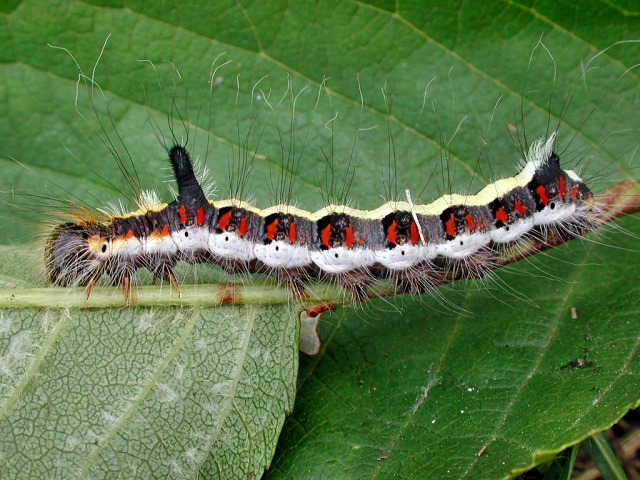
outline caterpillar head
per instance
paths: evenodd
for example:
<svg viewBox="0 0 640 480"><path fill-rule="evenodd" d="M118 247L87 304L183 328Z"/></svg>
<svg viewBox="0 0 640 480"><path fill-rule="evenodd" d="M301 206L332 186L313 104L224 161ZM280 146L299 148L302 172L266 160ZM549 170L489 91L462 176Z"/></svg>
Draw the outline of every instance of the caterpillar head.
<svg viewBox="0 0 640 480"><path fill-rule="evenodd" d="M45 248L45 262L48 280L52 285L63 286L86 285L92 279L100 276L103 268L102 263L96 257L91 248L96 236L88 227L81 224L65 223L55 227L47 240ZM108 243L105 239L102 245L96 247L106 253Z"/></svg>

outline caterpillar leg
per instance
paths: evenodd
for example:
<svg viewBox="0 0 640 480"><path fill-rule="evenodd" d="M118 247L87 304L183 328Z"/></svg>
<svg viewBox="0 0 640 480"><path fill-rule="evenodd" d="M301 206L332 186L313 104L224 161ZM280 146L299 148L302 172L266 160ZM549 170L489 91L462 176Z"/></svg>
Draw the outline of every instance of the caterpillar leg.
<svg viewBox="0 0 640 480"><path fill-rule="evenodd" d="M343 272L337 275L333 275L330 279L346 290L351 296L351 301L354 303L361 303L366 301L370 298L368 288L374 278L368 269L356 269L349 272Z"/></svg>
<svg viewBox="0 0 640 480"><path fill-rule="evenodd" d="M175 274L170 267L165 267L162 273L162 277L164 281L169 282L179 296L181 296L181 292L180 288L179 283Z"/></svg>
<svg viewBox="0 0 640 480"><path fill-rule="evenodd" d="M124 275L121 282L125 298L125 301L128 306L131 302L132 298L131 279L133 278L129 275Z"/></svg>
<svg viewBox="0 0 640 480"><path fill-rule="evenodd" d="M175 267L175 262L159 261L161 262L155 262L152 264L147 264L146 267L153 272L153 283L155 284L159 278L165 282L171 285L179 296L181 296L181 292L178 280L173 270L174 265Z"/></svg>
<svg viewBox="0 0 640 480"><path fill-rule="evenodd" d="M367 285L359 284L349 284L343 285L351 294L353 303L361 303L367 301L369 297L367 289Z"/></svg>
<svg viewBox="0 0 640 480"><path fill-rule="evenodd" d="M309 272L304 268L270 268L263 271L273 277L279 285L285 285L289 290L294 300L301 300L307 298L308 296L305 289L305 283L310 277Z"/></svg>
<svg viewBox="0 0 640 480"><path fill-rule="evenodd" d="M132 299L132 279L136 272L136 266L132 263L126 263L122 265L108 265L105 272L111 279L111 284L114 286L122 286L126 304L130 304Z"/></svg>
<svg viewBox="0 0 640 480"><path fill-rule="evenodd" d="M308 297L308 296L305 290L305 286L304 279L299 277L293 276L288 276L281 281L286 285L290 292L294 300L301 300ZM277 281L280 283L280 280Z"/></svg>
<svg viewBox="0 0 640 480"><path fill-rule="evenodd" d="M96 276L91 276L87 281L84 286L85 286L86 296L87 300L90 298L94 284L100 278Z"/></svg>

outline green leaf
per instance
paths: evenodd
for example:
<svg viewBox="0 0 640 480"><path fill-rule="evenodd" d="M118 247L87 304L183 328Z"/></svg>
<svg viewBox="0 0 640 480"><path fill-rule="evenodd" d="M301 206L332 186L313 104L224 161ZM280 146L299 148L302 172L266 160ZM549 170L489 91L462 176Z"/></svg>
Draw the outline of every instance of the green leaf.
<svg viewBox="0 0 640 480"><path fill-rule="evenodd" d="M402 198L408 187L415 202L427 202L448 191L473 192L497 178L514 174L523 149L516 139L525 132L529 143L560 124L558 144L564 165L575 167L596 191L618 179L637 178L638 72L626 70L637 63L638 44L617 42L640 37L637 6L631 2L574 4L439 2L271 2L161 3L63 2L55 6L34 0L3 8L0 121L3 167L0 189L69 198L95 206L131 196L131 188L93 130L101 131L82 87L75 111L77 68L66 53L46 47L46 43L68 48L89 77L105 38L112 35L94 75L105 96L96 95L96 106L108 132L123 156L116 129L131 156L145 188L158 188L165 179L166 156L155 135L169 136L167 117L173 92L187 128L177 119L172 126L179 139L189 131L194 152L204 158L218 187L218 199L235 190L226 180L243 144L257 153L246 189L261 207L273 204L282 159L290 149L302 157L293 198L302 208L316 209L345 186L359 208L375 208L388 197ZM638 360L637 218L628 218L615 227L513 267L488 280L441 290L437 296L373 303L320 321L325 344L319 356L303 359L294 414L286 423L269 477L359 477L504 478L543 462L562 449L611 424L640 400ZM234 330L214 318L218 314L243 327L251 315L215 310L210 324L197 314L211 309L156 308L157 327L139 332L146 310L112 309L95 312L23 310L3 313L3 358L9 358L13 377L2 384L8 399L26 377L25 394L12 400L9 415L30 415L43 424L20 444L2 433L2 453L10 465L22 465L6 451L29 455L25 445L48 449L58 468L79 463L94 477L104 468L120 468L130 477L131 454L153 472L181 457L184 477L196 467L179 455L206 430L206 421L186 414L182 423L163 413L174 404L160 401L179 360L162 369L181 338L188 337L179 358L196 355L196 332L223 336ZM7 198L0 238L6 244L21 244L34 237L51 211L43 211L41 199ZM4 286L43 285L37 270L16 268L2 277ZM219 70L210 109L207 80L213 60L223 52L234 62ZM246 460L247 471L269 463L267 449L279 431L275 419L264 436L261 460ZM221 372L210 365L192 363L186 371L195 384ZM87 433L114 432L110 444L86 445ZM288 369L265 364L263 375L284 378L296 368L290 361ZM282 335L296 331L290 320L268 324ZM200 283L214 277L206 267L188 277ZM113 366L98 350L121 349ZM75 416L56 410L81 398ZM152 425L147 442L126 441ZM337 181L327 174L325 155L333 160ZM397 180L389 182L388 159L396 164ZM62 383L62 390L40 386L51 378ZM124 412L130 414L117 432L111 428ZM132 407L146 387L150 390L138 409ZM292 97L307 86L298 98L291 123ZM2 429L19 429L13 421L2 420ZM350 180L349 159L356 162L354 179ZM281 347L291 355L293 336ZM252 307L256 318L264 318L262 307ZM34 423L26 420L19 427L23 433ZM284 407L273 410L273 418L281 418ZM212 391L193 387L197 397ZM329 91L318 91L325 76ZM274 112L259 99L267 95ZM211 451L208 462L224 458ZM187 431L176 443L167 438ZM286 94L289 75L293 94Z"/></svg>

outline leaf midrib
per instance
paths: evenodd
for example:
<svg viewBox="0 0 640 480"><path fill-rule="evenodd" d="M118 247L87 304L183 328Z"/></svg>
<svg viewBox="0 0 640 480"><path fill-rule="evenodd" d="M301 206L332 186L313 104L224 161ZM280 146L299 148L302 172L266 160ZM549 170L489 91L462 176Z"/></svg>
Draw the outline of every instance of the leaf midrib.
<svg viewBox="0 0 640 480"><path fill-rule="evenodd" d="M214 431L207 445L206 452L199 461L194 471L193 478L199 478L198 473L204 464L211 452L214 444L220 437L220 433L224 424L231 412L235 407L235 402L236 394L240 379L243 377L246 360L249 349L250 340L254 329L257 313L255 308L244 308L243 313L246 320L244 324L245 325L243 342L238 357L234 363L235 368L231 375L232 381L232 387L228 396L224 410L221 411L218 424L214 427ZM250 433L247 429L247 434L250 438Z"/></svg>

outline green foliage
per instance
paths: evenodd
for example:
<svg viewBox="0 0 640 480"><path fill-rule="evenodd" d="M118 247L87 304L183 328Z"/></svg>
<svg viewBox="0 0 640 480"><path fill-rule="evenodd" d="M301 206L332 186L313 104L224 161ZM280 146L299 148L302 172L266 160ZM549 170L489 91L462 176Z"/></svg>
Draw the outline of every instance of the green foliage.
<svg viewBox="0 0 640 480"><path fill-rule="evenodd" d="M631 3L563 5L451 2L246 2L184 3L176 2L44 2L32 0L1 7L0 125L3 172L0 190L70 198L96 207L123 198L130 208L135 188L116 169L83 83L75 106L77 69L70 56L45 44L67 47L89 77L105 39L112 34L95 73L95 109L125 162L130 154L144 188L158 187L165 178L166 156L156 136L168 137L167 112L174 111L173 131L179 139L186 136L209 167L220 197L237 190L226 179L256 153L246 189L261 207L272 204L279 169L293 170L298 205L312 210L345 187L361 208L372 208L410 188L415 201L427 202L448 191L474 192L496 178L514 174L524 146L524 127L529 142L560 124L558 148L565 164L576 167L595 188L638 175L633 152L638 146L638 72L626 70L637 62L638 44L616 42L640 37L637 6ZM302 358L294 410L285 425L267 477L317 478L347 477L505 478L527 469L614 422L639 401L639 319L636 241L638 218L628 218L615 227L513 267L487 280L440 290L437 296L371 303L321 319L323 350L316 358ZM246 477L269 465L286 411L292 408L297 368L295 316L288 305L270 307L50 309L44 300L40 309L3 310L0 321L0 450L6 478L47 476L122 477ZM43 286L39 254L29 257L24 244L53 216L44 199L6 195L0 241L23 248L1 250L3 300L8 289ZM219 70L210 105L207 80L215 57L234 62ZM196 284L215 279L212 268L189 274ZM388 161L396 165L397 181L388 179ZM332 160L337 182L327 172L325 156ZM301 161L298 169L286 163L289 152Z"/></svg>

